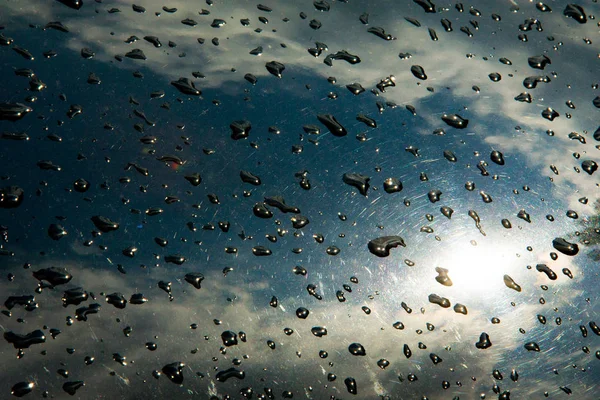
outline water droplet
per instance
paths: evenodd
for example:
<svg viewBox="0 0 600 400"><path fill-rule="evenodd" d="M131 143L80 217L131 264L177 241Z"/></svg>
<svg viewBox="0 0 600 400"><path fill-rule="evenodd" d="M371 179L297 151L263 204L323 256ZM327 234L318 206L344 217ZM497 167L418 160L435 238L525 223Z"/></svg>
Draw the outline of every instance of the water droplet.
<svg viewBox="0 0 600 400"><path fill-rule="evenodd" d="M452 286L452 282L449 276L448 275L449 270L440 267L436 267L435 270L438 274L435 278L437 282L445 286Z"/></svg>
<svg viewBox="0 0 600 400"><path fill-rule="evenodd" d="M573 243L571 243L562 238L555 238L552 243L554 248L564 254L570 256L574 256L579 252L579 248L577 244Z"/></svg>
<svg viewBox="0 0 600 400"><path fill-rule="evenodd" d="M442 362L443 360L437 355L431 352L429 356L434 365L436 365Z"/></svg>
<svg viewBox="0 0 600 400"><path fill-rule="evenodd" d="M352 355L357 356L364 356L366 355L366 351L364 347L359 343L351 343L348 348L348 350Z"/></svg>
<svg viewBox="0 0 600 400"><path fill-rule="evenodd" d="M545 55L539 55L537 56L532 56L528 58L528 63L531 68L533 68L543 70L545 69L546 65L551 64L551 62L550 58Z"/></svg>
<svg viewBox="0 0 600 400"><path fill-rule="evenodd" d="M446 298L439 296L435 294L430 294L428 298L430 303L436 304L444 308L449 308L451 305L450 301Z"/></svg>
<svg viewBox="0 0 600 400"><path fill-rule="evenodd" d="M423 68L419 65L413 65L411 68L411 73L417 78L421 80L426 80L427 78L427 76Z"/></svg>
<svg viewBox="0 0 600 400"><path fill-rule="evenodd" d="M85 386L85 385L84 381L73 381L71 382L66 382L62 385L62 389L67 393L72 396L74 396L81 387Z"/></svg>
<svg viewBox="0 0 600 400"><path fill-rule="evenodd" d="M562 14L573 19L579 23L582 24L586 23L587 21L586 13L582 7L576 4L568 4L565 8Z"/></svg>
<svg viewBox="0 0 600 400"><path fill-rule="evenodd" d="M526 349L529 351L539 352L540 350L540 348L538 344L534 342L529 342L524 345L525 349Z"/></svg>
<svg viewBox="0 0 600 400"><path fill-rule="evenodd" d="M462 118L460 115L456 114L451 114L449 115L445 114L442 116L442 120L447 124L452 127L459 129L464 129L468 126L469 120Z"/></svg>
<svg viewBox="0 0 600 400"><path fill-rule="evenodd" d="M468 313L467 307L466 306L459 303L456 303L454 306L454 310L455 312L460 314L467 315Z"/></svg>
<svg viewBox="0 0 600 400"><path fill-rule="evenodd" d="M509 288L514 290L518 292L521 292L521 286L516 283L509 275L504 275L504 277L503 277L505 285Z"/></svg>
<svg viewBox="0 0 600 400"><path fill-rule="evenodd" d="M342 137L347 135L347 131L336 119L333 115L329 114L320 114L316 116L320 122L327 127L330 132L335 136Z"/></svg>
<svg viewBox="0 0 600 400"><path fill-rule="evenodd" d="M486 349L492 346L488 333L482 332L480 336L479 341L475 344L476 348L481 349Z"/></svg>
<svg viewBox="0 0 600 400"><path fill-rule="evenodd" d="M282 77L282 74L285 69L285 65L277 61L271 61L266 63L266 68L268 72L277 77L280 78Z"/></svg>
<svg viewBox="0 0 600 400"><path fill-rule="evenodd" d="M350 377L347 377L344 381L346 387L349 393L352 394L356 395L358 393L357 384L354 378Z"/></svg>
<svg viewBox="0 0 600 400"><path fill-rule="evenodd" d="M404 240L399 236L383 236L369 241L368 246L369 251L373 254L379 257L385 257L389 256L391 249L399 246L406 247Z"/></svg>

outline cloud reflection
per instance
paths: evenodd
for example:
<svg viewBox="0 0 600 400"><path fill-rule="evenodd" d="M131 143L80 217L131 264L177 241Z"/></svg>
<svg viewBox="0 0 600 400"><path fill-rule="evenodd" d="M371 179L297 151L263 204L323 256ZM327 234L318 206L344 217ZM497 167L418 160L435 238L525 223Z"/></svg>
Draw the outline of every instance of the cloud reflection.
<svg viewBox="0 0 600 400"><path fill-rule="evenodd" d="M205 191L190 193L158 219L140 221L100 197L94 205L123 220L123 234L97 238L109 251L80 244L91 226L73 223L70 236L50 251L53 263L36 256L26 243L13 244L19 262L35 257L35 269L53 265L65 265L76 278L67 286L79 285L95 293L102 312L68 328L64 319L75 310L59 305L63 287L36 295L41 309L28 313L18 308L1 328L23 333L46 326L64 331L44 345L45 356L34 347L13 367L15 351L7 342L0 349L5 387L29 379L58 396L63 382L54 371L68 365L71 380L86 380L81 397L98 395L137 398L238 395L241 389L271 387L278 396L286 390L308 398L347 396L344 378L355 377L361 398L446 395L441 382L449 381L452 394L468 400L491 394L494 382L517 397L562 393L558 387L567 385L585 399L599 383L590 373L582 378L564 366L575 363L585 369L592 355L572 354L587 344L576 329L597 314L599 303L590 299L595 276L589 259L550 258L552 238L578 229L564 214L571 207L585 220L598 212L578 199L597 193L597 181L573 168L596 152L589 134L597 127L591 102L594 77L589 47L579 37L594 37L594 25L576 26L559 11L542 15L546 32L529 32L529 43L517 43L517 25L535 11L533 3L524 4L519 12L511 13L508 5L473 5L485 11L472 39L458 30L475 16L439 8L455 25L454 32L442 32L438 14L428 15L413 2L368 4L334 2L330 12L317 12L311 4L277 3L267 25L259 22L256 4L214 4L208 16L198 15L198 5L176 3L177 13L154 15L165 4L149 1L144 14L135 13L127 2L89 4L78 14L56 2L6 3L9 18L40 25L60 19L71 32L36 31L35 55L58 43L75 55L85 46L97 53L93 60L80 60L85 71L103 70L104 105L131 95L146 100L152 90L165 89L175 111L169 116L147 101L142 105L160 116L156 127L146 127L166 144L158 149L171 151L182 132L201 145L186 153L188 162L178 170L152 169L152 183L138 181L118 189L142 210L164 203L162 188L181 193L192 190L180 177L201 168L208 189L218 188L223 206L210 208ZM257 223L247 211L263 195L283 194L312 219L308 230L293 237L287 215L277 214L284 227ZM122 164L137 158L153 166L149 149L118 144L119 136L99 136L118 168L100 164L103 176L123 176ZM324 129L313 145L301 134L303 124L317 124L316 113L334 112L351 133L339 142ZM229 144L227 126L236 118L252 118L259 150ZM376 260L366 250L366 242L380 233L403 235L408 248L392 250L391 257ZM186 228L187 219L201 224L226 218L254 239L243 241L232 234L201 235ZM194 70L207 76L196 80L206 99L176 103L170 80L191 76ZM247 202L231 177L247 168L258 169L268 189L257 189ZM169 251L185 254L190 260L181 267L163 264L159 249L147 247L155 233L170 237ZM30 274L14 261L10 267L18 279L1 283L2 293L25 294L36 288ZM373 174L372 189L366 198L341 183L341 174L351 171ZM152 371L177 360L186 363L183 387L152 377ZM118 310L104 301L105 294L145 293L149 303ZM522 78L540 73L551 76L552 82L532 90L532 105L513 100L523 90ZM358 81L368 90L391 74L397 84L375 97L367 92L352 98L344 86ZM264 237L279 228L291 230L272 246L275 254L265 262L251 255L252 245L271 245ZM508 165L488 167L496 177L482 177L476 165L497 148L503 151ZM380 189L385 177L372 172L376 167L403 180L405 188L400 194L386 195ZM363 62L354 66L338 60L330 67L323 63L325 55L344 49L359 55ZM233 366L237 357L247 377L242 381L216 382L215 373ZM357 17L368 10L371 26L381 26L399 39L387 42L367 32ZM468 307L466 316L427 302L432 292ZM220 335L225 330L247 332L248 342L223 350ZM440 116L457 112L470 120L468 129L458 131L445 125ZM527 56L549 53L552 64L542 73L527 66ZM290 177L308 167L314 188L306 194ZM417 116L400 107L377 114L376 100L415 106ZM122 261L121 248L137 243L144 247L135 262ZM560 278L552 283L534 268L537 263L550 263ZM286 65L281 81L269 74L264 64L274 59ZM378 119L379 129L370 131L354 118L359 111ZM199 271L206 276L199 291L183 280L185 273ZM454 285L446 288L435 281L435 267L447 268ZM134 48L142 48L148 60L113 59ZM328 51L316 59L306 50L319 40L327 44ZM350 356L347 346L358 341L368 350L365 357ZM482 332L489 333L493 346L481 351L474 346ZM562 115L552 123L540 115L545 107L555 107ZM430 205L425 194L433 188L443 191L440 203ZM264 137L265 128L272 122L284 127L281 135ZM520 294L503 285L505 273L525 289ZM410 71L412 65L422 65L429 79L420 82ZM172 282L174 301L156 285L159 280ZM25 43L30 27L7 25ZM467 211L477 209L486 237L480 233ZM541 346L541 354L527 352L522 345L533 340ZM308 296L306 286L313 282L325 300ZM458 155L458 163L450 164L442 154L449 147ZM158 35L164 46L155 48L143 38L147 35ZM307 148L295 158L289 158L289 148L300 143ZM441 205L452 206L456 213L449 220L438 211ZM516 216L523 207L533 216L531 225ZM308 278L292 274L293 266L306 265ZM147 76L129 86L130 73L139 70ZM570 131L585 134L586 145L568 138ZM485 190L495 199L491 204L482 203L478 190ZM43 77L56 88L68 88L71 83ZM311 229L325 234L326 243L315 244ZM305 321L294 315L299 306L311 310ZM517 368L522 378L516 383L508 380L511 368ZM310 329L323 326L329 334L317 339ZM74 211L65 224L88 214L87 209ZM256 87L242 79L246 72L259 77ZM220 150L212 160L199 150L211 147ZM224 246L238 246L237 257L223 254ZM129 126L131 117L115 112L113 118ZM113 352L127 357L127 367L113 361ZM326 255L329 244L341 248L340 256ZM323 22L320 31L307 26L313 17ZM494 368L505 374L503 383L490 377ZM404 151L411 144L420 148L420 158ZM503 14L501 25L488 18L491 11ZM440 39L433 43L426 28L434 26ZM227 21L222 28L209 27L215 17ZM185 17L199 21L195 28L180 24ZM404 16L418 17L423 26L416 28ZM409 360L401 352L405 343L414 351ZM85 354L97 358L93 366L83 365ZM336 291L345 290L346 303L336 301ZM445 361L434 366L429 353L435 353ZM468 179L478 187L472 193L463 188ZM144 342L157 342L158 350L150 353ZM575 276L572 281L559 272L568 267ZM491 82L488 73L501 73L501 82ZM268 307L272 295L278 296L279 308ZM248 51L262 45L263 55L253 56ZM564 100L573 99L578 109L568 110ZM512 59L511 67L497 62L500 56ZM115 271L118 262L126 265L127 275ZM376 364L383 357L391 363L385 370ZM502 228L501 218L510 219L513 229ZM141 39L133 44L123 43L131 34ZM437 127L446 129L444 137L431 134ZM549 322L540 325L537 314L546 314ZM149 196L132 192L145 185ZM226 265L234 268L226 277L220 272ZM413 54L410 59L400 60L398 52ZM84 142L87 154L100 152ZM127 326L134 328L129 338L121 331ZM242 26L240 18L251 18L250 27ZM404 331L392 327L397 320L405 325ZM418 179L421 171L430 175L427 182ZM287 337L282 330L287 326L296 332ZM330 91L340 95L336 102L328 98ZM551 375L552 367L561 371L558 379ZM556 176L548 166L556 165L561 173ZM403 302L412 308L410 315L400 306ZM212 99L224 102L217 107L207 103ZM44 75L44 67L36 65L36 74ZM349 214L344 223L336 213ZM336 86L325 81L335 75ZM409 383L411 372L420 379ZM353 139L364 133L364 143ZM218 36L219 47L209 43ZM106 12L116 6L121 13ZM423 225L435 232L421 232Z"/></svg>

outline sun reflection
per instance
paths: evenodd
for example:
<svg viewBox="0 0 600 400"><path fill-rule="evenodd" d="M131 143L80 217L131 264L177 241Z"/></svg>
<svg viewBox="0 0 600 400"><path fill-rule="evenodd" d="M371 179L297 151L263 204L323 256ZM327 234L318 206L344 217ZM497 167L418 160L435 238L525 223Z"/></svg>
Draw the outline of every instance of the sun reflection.
<svg viewBox="0 0 600 400"><path fill-rule="evenodd" d="M519 277L518 270L523 267L519 257L514 249L514 245L503 240L481 241L481 243L474 241L454 244L452 251L447 252L441 257L436 260L438 266L448 270L448 275L452 281L451 290L455 296L459 296L456 301L478 300L483 301L487 299L500 297L509 289L504 285L503 277L506 273L518 281Z"/></svg>

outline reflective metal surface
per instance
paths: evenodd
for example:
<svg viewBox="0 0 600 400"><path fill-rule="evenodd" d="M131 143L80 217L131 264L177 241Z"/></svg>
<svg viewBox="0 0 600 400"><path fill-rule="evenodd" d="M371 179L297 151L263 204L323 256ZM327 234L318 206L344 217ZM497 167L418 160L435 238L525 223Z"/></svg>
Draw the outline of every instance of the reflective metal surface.
<svg viewBox="0 0 600 400"><path fill-rule="evenodd" d="M101 399L249 398L482 399L600 398L599 211L598 149L600 107L597 2L514 2L432 3L428 1L265 1L168 2L68 1L4 1L0 18L0 133L0 225L4 339L0 343L1 397Z"/></svg>

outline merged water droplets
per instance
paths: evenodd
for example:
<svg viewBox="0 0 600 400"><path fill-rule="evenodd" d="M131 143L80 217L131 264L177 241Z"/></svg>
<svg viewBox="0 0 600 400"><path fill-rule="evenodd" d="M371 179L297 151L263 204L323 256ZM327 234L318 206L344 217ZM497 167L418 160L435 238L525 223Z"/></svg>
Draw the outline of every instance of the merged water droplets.
<svg viewBox="0 0 600 400"><path fill-rule="evenodd" d="M577 255L579 251L579 247L576 243L572 243L562 238L555 238L552 243L553 247L557 250L564 254L569 256L573 256Z"/></svg>
<svg viewBox="0 0 600 400"><path fill-rule="evenodd" d="M429 297L429 302L435 304L436 304L443 308L449 308L451 305L450 301L446 298L440 296L436 294L430 294Z"/></svg>
<svg viewBox="0 0 600 400"><path fill-rule="evenodd" d="M391 34L387 33L386 33L384 29L380 27L371 27L367 29L367 32L371 33L387 41L396 39Z"/></svg>
<svg viewBox="0 0 600 400"><path fill-rule="evenodd" d="M347 390L350 394L357 395L358 393L358 389L357 384L355 379L351 377L349 377L344 380L345 387L346 385Z"/></svg>
<svg viewBox="0 0 600 400"><path fill-rule="evenodd" d="M171 85L175 87L177 90L183 94L197 96L201 95L201 90L197 89L194 82L184 77L182 77L175 81L171 81Z"/></svg>
<svg viewBox="0 0 600 400"><path fill-rule="evenodd" d="M267 71L273 75L279 78L282 78L282 74L285 69L285 65L283 63L276 61L270 61L265 64Z"/></svg>
<svg viewBox="0 0 600 400"><path fill-rule="evenodd" d="M448 125L455 128L460 129L464 129L468 126L469 120L464 118L457 114L445 114L442 116L442 120Z"/></svg>
<svg viewBox="0 0 600 400"><path fill-rule="evenodd" d="M390 194L395 193L402 191L403 187L403 186L399 179L393 177L389 177L391 178L388 178L384 181L383 186L385 191Z"/></svg>
<svg viewBox="0 0 600 400"><path fill-rule="evenodd" d="M35 386L36 385L32 382L19 382L15 384L14 384L11 389L11 395L15 396L16 397L22 397L32 392Z"/></svg>
<svg viewBox="0 0 600 400"><path fill-rule="evenodd" d="M320 114L316 116L320 122L327 127L330 132L335 136L341 137L347 135L347 131L336 119L333 115L329 114Z"/></svg>
<svg viewBox="0 0 600 400"><path fill-rule="evenodd" d="M580 5L576 4L567 4L563 12L563 14L567 17L571 18L578 22L578 23L583 24L587 22L587 18L586 14L584 10Z"/></svg>
<svg viewBox="0 0 600 400"><path fill-rule="evenodd" d="M361 60L359 56L352 54L345 50L341 50L333 54L328 54L326 58L322 61L329 66L333 66L333 60L341 60L345 61L350 64L357 64L361 62Z"/></svg>
<svg viewBox="0 0 600 400"><path fill-rule="evenodd" d="M21 119L34 110L26 105L19 103L0 103L0 121L4 120L9 121L17 121Z"/></svg>
<svg viewBox="0 0 600 400"><path fill-rule="evenodd" d="M343 182L358 189L359 193L363 195L363 196L367 196L367 192L370 186L369 182L371 177L358 173L345 173L342 178Z"/></svg>
<svg viewBox="0 0 600 400"><path fill-rule="evenodd" d="M43 331L38 329L31 332L25 334L21 334L10 331L4 332L3 336L6 341L14 346L15 349L24 349L28 348L33 345L46 343L46 337Z"/></svg>
<svg viewBox="0 0 600 400"><path fill-rule="evenodd" d="M104 233L115 231L119 228L119 224L106 217L102 216L94 216L90 219L98 230Z"/></svg>
<svg viewBox="0 0 600 400"><path fill-rule="evenodd" d="M163 366L161 370L164 375L172 382L179 385L183 383L183 371L185 364L181 362L170 363Z"/></svg>
<svg viewBox="0 0 600 400"><path fill-rule="evenodd" d="M235 140L244 139L248 138L251 127L251 123L246 120L233 121L230 125L231 133L231 138Z"/></svg>
<svg viewBox="0 0 600 400"><path fill-rule="evenodd" d="M540 69L540 70L544 70L547 65L552 63L549 57L545 55L538 55L536 56L532 56L528 58L528 63L531 68Z"/></svg>
<svg viewBox="0 0 600 400"><path fill-rule="evenodd" d="M80 389L85 386L85 382L83 381L68 381L70 382L65 382L62 387L63 390L68 394L72 396L74 396L78 391Z"/></svg>
<svg viewBox="0 0 600 400"><path fill-rule="evenodd" d="M431 203L435 203L439 201L442 194L443 193L439 190L436 189L429 191L428 194L427 193L429 200Z"/></svg>
<svg viewBox="0 0 600 400"><path fill-rule="evenodd" d="M405 243L403 238L399 236L383 236L372 240L368 242L368 248L371 253L379 257L386 257L390 255L390 250L399 246L406 247L406 243Z"/></svg>
<svg viewBox="0 0 600 400"><path fill-rule="evenodd" d="M436 267L435 270L438 274L435 279L439 283L445 286L452 286L452 281L448 275L449 270L440 267Z"/></svg>

